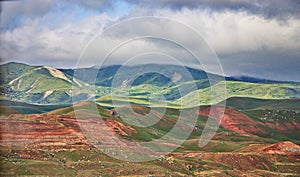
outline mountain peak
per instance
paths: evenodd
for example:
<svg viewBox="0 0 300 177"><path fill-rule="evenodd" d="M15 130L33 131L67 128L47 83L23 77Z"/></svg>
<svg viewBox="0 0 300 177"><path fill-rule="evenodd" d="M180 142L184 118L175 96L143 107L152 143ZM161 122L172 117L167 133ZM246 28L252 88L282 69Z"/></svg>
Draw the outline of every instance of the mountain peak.
<svg viewBox="0 0 300 177"><path fill-rule="evenodd" d="M66 75L62 72L54 68L52 68L48 66L44 66L40 68L44 68L48 70L50 74L54 77L60 78L67 81L67 82L72 83L72 81L66 77Z"/></svg>

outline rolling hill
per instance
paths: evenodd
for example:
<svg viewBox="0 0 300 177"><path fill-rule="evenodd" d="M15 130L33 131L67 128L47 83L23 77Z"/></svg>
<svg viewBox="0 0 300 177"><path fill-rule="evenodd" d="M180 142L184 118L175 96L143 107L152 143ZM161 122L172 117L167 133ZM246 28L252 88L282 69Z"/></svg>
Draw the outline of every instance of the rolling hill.
<svg viewBox="0 0 300 177"><path fill-rule="evenodd" d="M275 104L267 109L263 107L258 107L254 109L240 110L228 107L225 110L224 115L220 123L219 133L224 132L233 132L241 136L258 136L264 138L272 139L276 141L291 141L300 143L299 135L300 123L300 112L296 110L283 108L280 104ZM181 109L167 108L164 116L161 116L159 112L149 115L149 120L155 117L161 120L152 126L148 127L131 126L137 131L137 134L133 134L133 139L149 140L150 139L157 138L158 135L162 135L169 131L177 121L180 112L185 112L189 115L193 115L192 111L199 110L198 120L196 124L197 129L192 132L191 137L199 137L206 123L209 114L210 106L200 106L199 108L187 109ZM83 113L88 117L99 117L100 112L101 117L108 118L118 121L126 125L131 125L122 116L126 116L127 112L131 115L130 119L139 120L129 113L131 109L140 115L147 115L152 108L135 105L115 108L108 110L99 105L96 104L98 111L93 109L93 102L86 101L78 103L73 106L58 109L48 112L48 114L53 114L75 116L74 107L77 111L77 117L78 115L78 111ZM247 98L238 98L241 103L243 99L247 102ZM121 111L121 119L116 113ZM221 111L221 109L216 109L215 111ZM294 102L299 104L299 100ZM228 102L232 102L231 98ZM254 103L256 100L252 100ZM266 102L269 100L263 100ZM159 118L160 115L162 119Z"/></svg>
<svg viewBox="0 0 300 177"><path fill-rule="evenodd" d="M300 98L300 83L292 82L282 82L263 80L258 79L253 81L239 79L227 77L222 77L218 75L191 68L172 65L158 65L152 64L122 67L118 66L109 66L98 69L95 67L90 68L68 69L57 69L46 66L33 66L17 63L8 63L0 66L1 80L1 88L2 92L1 99L36 104L67 104L90 99L94 96L99 104L109 107L113 107L111 99L112 94L116 102L121 103L117 105L122 107L125 100L124 97L129 96L131 104L149 106L149 99L152 100L152 106L162 106L164 101L169 107L178 108L178 104L184 107L194 107L194 106L215 104L231 97L244 97L264 99L285 99ZM148 70L153 72L138 75ZM211 96L212 91L215 93Z"/></svg>
<svg viewBox="0 0 300 177"><path fill-rule="evenodd" d="M81 81L73 80L72 78L66 75L57 69L46 66L31 66L23 64L17 63L8 63L1 66L0 70L2 78L1 83L1 88L3 91L1 96L3 99L22 102L38 104L60 104L71 103L72 99L72 95L80 98L80 100L88 98L88 93L77 93L73 91L73 85L75 89L81 87L88 85Z"/></svg>
<svg viewBox="0 0 300 177"><path fill-rule="evenodd" d="M299 172L299 153L300 149L299 145L289 141L278 142L277 140L254 136L252 137L242 136L233 132L220 129L212 141L204 147L200 149L197 145L199 140L192 136L178 149L174 152L166 156L150 162L135 163L131 162L118 160L105 154L98 149L94 148L90 142L82 132L77 119L73 116L65 115L43 114L13 114L8 117L0 119L1 130L0 128L1 138L0 144L1 150L0 156L1 162L0 176L39 176L43 175L52 176L114 176L118 175L127 176L159 176L162 174L174 176L242 176L288 176L298 176ZM169 125L162 121L157 130L153 129L140 130L120 122L118 122L118 118L111 115L103 119L107 127L100 130L103 131L100 135L105 136L109 130L116 136L138 140L147 140L147 138L155 138L166 131ZM99 128L104 125L97 123L97 118L85 119ZM174 119L170 116L177 113L168 112L168 116L163 119ZM148 110L142 107L135 107L142 113ZM197 137L201 132L194 131L194 133ZM83 106L89 103L85 103L77 106ZM109 141L112 137L107 137ZM197 124L201 125L201 121Z"/></svg>
<svg viewBox="0 0 300 177"><path fill-rule="evenodd" d="M268 84L254 83L235 81L223 81L214 85L210 88L206 88L197 90L189 93L176 101L176 102L180 102L183 100L189 101L183 104L187 106L208 105L215 104L224 100L225 99L233 97L246 97L250 98L271 99L290 99L299 98L300 94L300 84L290 83L291 84L285 83L278 83ZM222 90L226 84L226 96Z"/></svg>
<svg viewBox="0 0 300 177"><path fill-rule="evenodd" d="M97 86L111 86L114 78L117 85L118 85L128 78L136 78L132 82L132 86L135 86L145 84L149 84L159 86L166 86L173 85L172 82L181 83L196 80L203 80L209 78L217 81L222 79L222 77L214 74L203 72L205 71L187 67L185 68L175 65L168 65L148 64L143 65L129 66L122 66L118 65L99 68L95 67L88 68L70 69L58 69L67 75L75 77L90 84L94 84ZM139 74L146 71L151 71L141 75ZM116 75L118 76L116 79Z"/></svg>
<svg viewBox="0 0 300 177"><path fill-rule="evenodd" d="M51 105L45 105L31 104L27 103L19 102L4 100L0 100L0 110L1 110L0 114L4 115L8 115L12 113L27 114L35 114L46 113L50 111L59 109L60 108L72 106L69 104Z"/></svg>
<svg viewBox="0 0 300 177"><path fill-rule="evenodd" d="M300 100L299 98L295 99L260 99L256 98L238 97L232 97L226 100L226 106L236 108L234 109L243 110L264 109L276 109L291 110L300 111Z"/></svg>

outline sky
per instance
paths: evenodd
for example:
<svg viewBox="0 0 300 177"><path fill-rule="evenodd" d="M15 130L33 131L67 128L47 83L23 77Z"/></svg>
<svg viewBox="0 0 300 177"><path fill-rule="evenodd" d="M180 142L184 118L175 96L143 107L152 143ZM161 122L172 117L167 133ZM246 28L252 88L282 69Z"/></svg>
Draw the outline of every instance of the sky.
<svg viewBox="0 0 300 177"><path fill-rule="evenodd" d="M58 68L66 68L87 67L95 65L104 65L123 64L134 58L136 62L129 62L138 64L145 60L160 63L173 64L171 60L165 57L174 58L179 63L193 67L204 69L209 72L224 74L228 76L250 76L277 80L300 81L300 0L230 0L226 1L220 0L142 0L138 1L128 0L24 0L22 1L1 1L0 36L0 53L1 63L13 61L36 65L46 65ZM196 61L187 51L201 54L200 62ZM119 46L106 60L102 59L117 46ZM142 36L151 35L160 38L136 38ZM134 39L125 43L121 43L130 39Z"/></svg>

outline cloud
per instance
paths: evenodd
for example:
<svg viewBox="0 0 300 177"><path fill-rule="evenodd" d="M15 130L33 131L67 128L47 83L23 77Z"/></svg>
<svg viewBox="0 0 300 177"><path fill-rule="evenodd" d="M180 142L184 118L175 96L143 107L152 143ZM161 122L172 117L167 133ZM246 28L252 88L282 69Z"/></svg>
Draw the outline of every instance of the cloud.
<svg viewBox="0 0 300 177"><path fill-rule="evenodd" d="M251 2L244 0L231 0L227 1L219 0L201 0L203 1L195 0L188 0L184 1L180 0L155 0L151 2L150 4L148 0L137 1L133 0L128 0L128 2L134 3L138 3L145 6L154 6L162 8L163 7L170 7L174 9L180 9L185 7L195 9L195 8L204 7L208 7L214 9L226 9L224 8L233 9L237 9L245 7L251 7L253 6Z"/></svg>
<svg viewBox="0 0 300 177"><path fill-rule="evenodd" d="M89 9L97 10L98 11L102 11L103 9L112 8L113 6L112 1L108 0L65 0L69 3L73 3L77 4L82 7Z"/></svg>
<svg viewBox="0 0 300 177"><path fill-rule="evenodd" d="M54 6L54 1L50 0L26 0L22 1L1 1L1 26L3 27L16 20L19 18L33 18L42 16L50 11Z"/></svg>
<svg viewBox="0 0 300 177"><path fill-rule="evenodd" d="M22 24L25 19L31 19L40 18L50 13L60 13L60 11L67 11L73 9L77 7L83 8L87 11L93 10L102 13L114 8L112 1L106 0L96 0L98 1L92 0L23 0L21 1L1 1L1 28L14 28L14 27Z"/></svg>
<svg viewBox="0 0 300 177"><path fill-rule="evenodd" d="M220 0L188 0L184 1L180 0L152 0L150 4L148 0L137 1L133 0L126 0L131 3L136 3L145 8L149 7L154 8L165 8L165 7L177 10L180 10L184 8L193 9L207 9L213 11L241 11L253 14L257 14L262 16L266 18L274 18L282 20L285 20L291 17L298 18L300 17L300 1L296 0L284 0L286 1L278 0L255 0L251 1L247 0L226 0L228 1Z"/></svg>
<svg viewBox="0 0 300 177"><path fill-rule="evenodd" d="M155 12L154 15L162 16L181 21L191 26L201 34L212 46L218 55L224 68L224 72L228 75L239 75L237 74L250 75L271 78L275 76L276 78L289 80L297 80L299 73L298 69L300 66L300 35L299 31L300 27L300 19L290 19L283 23L275 19L266 19L262 16L241 12L225 11L227 12L218 12L204 11L200 9L183 9L179 11L175 11L170 9L160 9ZM193 40L189 40L194 47ZM171 31L177 29L170 29ZM285 75L284 73L290 73Z"/></svg>
<svg viewBox="0 0 300 177"><path fill-rule="evenodd" d="M226 72L227 70L227 75L242 76L240 75L272 79L287 81L299 81L299 66L300 68L299 62L300 50L290 50L284 49L286 50L279 50L275 51L275 50L270 51L266 50L261 50L253 52L242 52L238 53L228 56L224 56L223 60L223 67Z"/></svg>
<svg viewBox="0 0 300 177"><path fill-rule="evenodd" d="M1 32L0 36L2 45L0 47L1 53L0 55L3 60L10 60L12 59L35 64L48 64L52 66L74 66L80 53L88 41L98 33L100 32L103 26L110 18L104 14L90 16L76 23L69 22L67 20L59 26L55 26L55 29L40 25L49 17L43 17L35 19L27 19L23 24L23 25L13 29Z"/></svg>
<svg viewBox="0 0 300 177"><path fill-rule="evenodd" d="M23 22L13 28L2 29L0 36L0 57L6 61L15 60L28 63L48 65L56 67L75 67L81 52L89 42L102 28L109 29L111 24L115 24L121 19L127 19L147 15L159 16L181 22L190 26L205 38L218 55L227 75L252 75L262 77L274 77L287 80L299 80L298 76L300 43L300 19L296 17L297 11L284 12L287 6L283 5L282 12L277 13L280 2L267 10L261 13L250 13L251 7L253 12L263 9L271 4L269 3L263 4L264 0L254 3L247 1L207 1L201 1L201 5L191 4L199 1L173 1L173 7L169 6L170 1L155 1L157 8L146 8L144 4L137 7L125 16L112 16L100 11L86 15L81 15L89 6L111 8L104 0L97 5L89 4L88 0L84 6L83 1L75 1L76 7L63 12L52 9L58 5L47 5L39 11L33 7L32 13L18 6L9 8L17 10L21 8L20 12L24 17ZM117 33L107 32L103 39L104 43L96 43L95 47L90 51L88 59L84 61L86 66L97 65L104 57L100 57L99 52L105 54L125 39L131 38L138 35L163 35L168 38L174 37L188 48L203 54L207 51L207 45L196 38L188 31L186 26L169 26L164 21L155 23L150 20L142 20L138 23L129 25L119 29ZM106 64L119 64L136 55L149 52L156 52L156 54L139 56L143 59L153 59L158 58L157 52L165 53L177 58L182 63L196 67L200 66L182 49L171 42L157 39L139 39L126 43L110 56ZM210 63L210 54L202 58L207 64L206 69L212 72L217 72L214 62ZM9 15L7 10L5 19L16 18L13 14ZM167 57L162 57L159 62L164 63ZM280 14L284 17L285 21L279 20ZM284 1L290 4L295 2L289 1ZM202 8L209 5L210 9ZM294 15L289 17L288 13ZM268 18L273 16L277 18Z"/></svg>
<svg viewBox="0 0 300 177"><path fill-rule="evenodd" d="M300 26L300 19L290 19L283 24L274 19L267 20L260 16L248 14L243 12L210 12L197 9L193 10L185 9L175 12L169 9L157 10L155 15L171 18L186 23L202 34L212 45L219 54L224 54L237 53L243 51L254 51L262 49L270 49L274 50L281 49L300 49L300 36L299 32ZM171 31L177 29L169 29ZM191 38L190 41L194 41Z"/></svg>

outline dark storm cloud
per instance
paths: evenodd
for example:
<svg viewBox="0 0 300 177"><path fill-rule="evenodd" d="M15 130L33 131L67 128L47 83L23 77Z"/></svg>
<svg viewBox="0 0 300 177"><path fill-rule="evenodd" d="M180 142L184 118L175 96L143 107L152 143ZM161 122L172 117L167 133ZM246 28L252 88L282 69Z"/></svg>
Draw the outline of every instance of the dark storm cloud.
<svg viewBox="0 0 300 177"><path fill-rule="evenodd" d="M220 0L185 0L187 1L181 0L154 0L150 1L146 0L139 1L131 0L127 0L128 2L139 5L149 7L169 7L173 9L177 9L188 8L192 9L197 8L202 8L209 9L213 11L222 11L226 10L241 11L245 11L249 13L258 14L263 16L267 18L271 18L286 19L290 17L294 17L299 18L300 16L300 1L298 0L239 0L226 0L228 1Z"/></svg>
<svg viewBox="0 0 300 177"><path fill-rule="evenodd" d="M222 65L226 75L233 76L240 76L242 75L247 76L251 76L269 79L273 80L292 81L299 81L299 61L300 51L287 49L282 50L273 51L265 50L258 50L254 52L240 52L232 55L226 56L220 56L220 58L223 58Z"/></svg>

